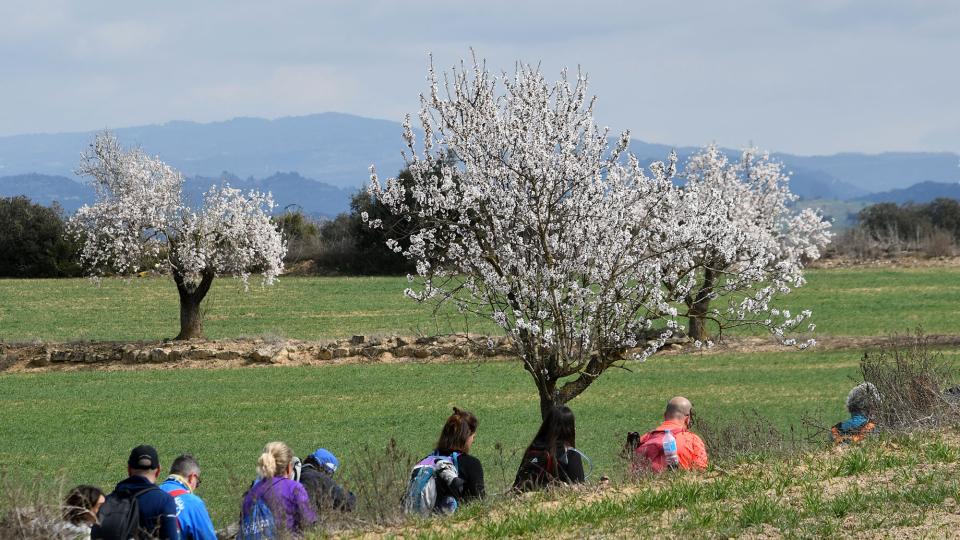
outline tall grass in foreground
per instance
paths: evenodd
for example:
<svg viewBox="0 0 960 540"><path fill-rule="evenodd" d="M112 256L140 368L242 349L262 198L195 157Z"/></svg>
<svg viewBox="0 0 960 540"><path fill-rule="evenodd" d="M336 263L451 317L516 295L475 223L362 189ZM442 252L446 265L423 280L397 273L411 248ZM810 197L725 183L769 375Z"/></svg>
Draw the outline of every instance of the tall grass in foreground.
<svg viewBox="0 0 960 540"><path fill-rule="evenodd" d="M948 430L885 435L861 445L837 451L820 450L734 462L721 460L716 467L704 473L672 473L655 477L570 488L563 487L519 496L494 496L481 503L471 504L452 516L426 519L404 517L385 491L382 507L365 506L353 514L324 513L319 528L311 531L307 538L379 536L414 538L492 538L664 537L724 538L744 535L801 538L868 535L936 537L955 531L960 493L960 431ZM58 491L44 491L0 477L0 538L48 539L60 512ZM396 457L389 448L369 456L384 465ZM379 483L385 480L375 474L366 479Z"/></svg>

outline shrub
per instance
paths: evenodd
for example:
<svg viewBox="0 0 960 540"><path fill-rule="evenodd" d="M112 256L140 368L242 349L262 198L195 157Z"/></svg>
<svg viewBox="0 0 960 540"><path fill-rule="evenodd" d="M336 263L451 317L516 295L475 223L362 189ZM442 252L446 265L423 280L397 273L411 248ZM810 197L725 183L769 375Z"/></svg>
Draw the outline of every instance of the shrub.
<svg viewBox="0 0 960 540"><path fill-rule="evenodd" d="M929 258L950 257L954 254L955 241L954 236L951 232L938 228L931 233L923 242L923 252L925 256Z"/></svg>
<svg viewBox="0 0 960 540"><path fill-rule="evenodd" d="M14 538L24 540L43 540L58 537L64 509L62 503L65 491L61 482L54 490L38 478L36 482L28 482L18 481L8 476L6 472L0 470L0 538Z"/></svg>
<svg viewBox="0 0 960 540"><path fill-rule="evenodd" d="M712 460L737 459L752 457L792 454L802 449L806 444L807 437L802 437L797 428L791 426L787 432L779 430L772 421L755 410L735 415L736 420L725 422L698 418L692 427L703 439Z"/></svg>
<svg viewBox="0 0 960 540"><path fill-rule="evenodd" d="M955 425L960 417L957 404L951 397L960 378L957 365L946 360L940 352L931 348L928 338L919 329L913 336L895 336L889 345L883 347L875 353L865 352L860 363L860 370L864 381L875 384L881 399L874 416L884 430L909 430L919 428Z"/></svg>
<svg viewBox="0 0 960 540"><path fill-rule="evenodd" d="M69 277L81 275L81 269L78 256L78 245L65 237L65 223L61 208L55 203L52 208L32 203L25 197L19 196L10 198L0 198L0 277Z"/></svg>

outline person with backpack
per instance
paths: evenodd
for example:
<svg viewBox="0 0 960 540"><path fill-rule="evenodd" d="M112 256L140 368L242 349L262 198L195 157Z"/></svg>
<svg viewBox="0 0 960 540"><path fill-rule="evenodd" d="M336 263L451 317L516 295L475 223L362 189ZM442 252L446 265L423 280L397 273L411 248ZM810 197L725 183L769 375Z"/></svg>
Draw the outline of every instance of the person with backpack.
<svg viewBox="0 0 960 540"><path fill-rule="evenodd" d="M484 473L481 462L469 453L474 443L479 422L476 416L470 412L453 407L453 413L444 424L433 454L439 456L450 456L457 453L457 465L456 469L457 477L462 482L453 482L447 494L454 497L460 504L485 497ZM439 492L443 493L447 490L442 487Z"/></svg>
<svg viewBox="0 0 960 540"><path fill-rule="evenodd" d="M196 459L191 454L185 454L176 458L171 466L169 475L159 487L175 498L177 517L181 530L182 540L217 540L216 532L204 501L194 493L201 483L200 476L200 468Z"/></svg>
<svg viewBox="0 0 960 540"><path fill-rule="evenodd" d="M478 423L476 416L469 412L454 407L453 412L444 425L434 451L414 466L403 502L404 512L425 515L435 512L442 513L452 513L462 504L485 496L484 474L481 462L469 453L475 440Z"/></svg>
<svg viewBox="0 0 960 540"><path fill-rule="evenodd" d="M513 485L514 490L520 492L541 489L552 483L578 484L584 482L583 454L576 448L575 416L568 406L555 406L547 414L533 440L525 451Z"/></svg>
<svg viewBox="0 0 960 540"><path fill-rule="evenodd" d="M272 442L267 444L258 460L257 467L258 478L244 496L241 508L241 522L238 540L270 539L288 535L299 536L309 526L317 522L317 516L310 503L308 495L304 487L294 479L293 452L284 442Z"/></svg>
<svg viewBox="0 0 960 540"><path fill-rule="evenodd" d="M866 382L856 386L847 394L846 405L850 418L831 427L831 438L834 445L845 445L853 443L858 443L868 437L876 434L877 430L876 423L871 418L875 409L880 403L879 393L872 383Z"/></svg>
<svg viewBox="0 0 960 540"><path fill-rule="evenodd" d="M703 470L708 466L708 458L706 448L701 438L689 431L693 410L691 402L686 397L676 396L668 402L664 415L664 421L655 429L638 438L633 461L633 472L648 470L658 473L668 469Z"/></svg>
<svg viewBox="0 0 960 540"><path fill-rule="evenodd" d="M339 461L328 449L320 448L303 460L300 475L298 480L305 487L312 505L318 513L328 509L350 512L355 508L356 498L354 494L340 486L333 477L339 466Z"/></svg>
<svg viewBox="0 0 960 540"><path fill-rule="evenodd" d="M127 540L131 538L142 539L180 540L181 536L176 516L176 504L174 498L155 485L160 473L160 462L156 449L148 445L140 445L132 450L128 459L128 478L117 484L113 492L107 496L98 513L98 523L91 528L91 539L96 540Z"/></svg>
<svg viewBox="0 0 960 540"><path fill-rule="evenodd" d="M58 538L65 540L90 540L91 528L97 521L97 514L105 499L103 492L95 486L85 485L79 485L70 490L63 505L63 522L59 525Z"/></svg>

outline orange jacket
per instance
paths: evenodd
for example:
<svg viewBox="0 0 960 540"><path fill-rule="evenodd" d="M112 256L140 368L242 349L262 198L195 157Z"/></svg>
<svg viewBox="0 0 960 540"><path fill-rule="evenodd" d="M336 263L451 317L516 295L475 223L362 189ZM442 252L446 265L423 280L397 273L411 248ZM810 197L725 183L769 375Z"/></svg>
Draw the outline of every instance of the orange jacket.
<svg viewBox="0 0 960 540"><path fill-rule="evenodd" d="M670 429L676 440L680 468L687 470L691 469L704 470L708 465L708 458L705 446L701 438L687 429L681 421L670 420L665 421L654 430L643 435L640 440L640 446L657 431L662 431Z"/></svg>

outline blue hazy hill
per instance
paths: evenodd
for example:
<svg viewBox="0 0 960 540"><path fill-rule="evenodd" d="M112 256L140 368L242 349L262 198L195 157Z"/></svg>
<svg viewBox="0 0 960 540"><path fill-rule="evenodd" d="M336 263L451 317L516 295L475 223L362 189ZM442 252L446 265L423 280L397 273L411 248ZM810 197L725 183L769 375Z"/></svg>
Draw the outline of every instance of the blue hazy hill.
<svg viewBox="0 0 960 540"><path fill-rule="evenodd" d="M299 209L309 215L317 217L333 217L349 208L349 200L355 189L341 188L306 178L296 173L277 173L266 178L258 179L253 178L241 179L229 173L224 173L215 177L195 176L184 179L184 195L187 203L196 207L201 204L203 194L211 185L227 183L231 186L245 191L250 189L272 193L277 207L275 211L279 213L289 206L293 209ZM69 215L85 204L92 204L96 198L92 186L61 176L29 174L0 177L0 197L27 196L31 201L47 206L56 201Z"/></svg>
<svg viewBox="0 0 960 540"><path fill-rule="evenodd" d="M330 216L347 209L348 196L367 183L369 165L374 164L383 177L394 175L403 167L401 125L397 122L337 113L324 113L275 119L243 118L207 123L181 121L112 130L125 146L138 145L174 166L202 186L221 178L225 171L241 186L273 191L279 205L300 204L307 213ZM920 182L955 183L960 180L960 155L949 153L897 153L870 154L847 153L825 156L803 156L781 153L773 154L792 172L791 189L803 199L855 200L876 193L907 188ZM0 137L0 192L6 196L24 194L40 202L58 200L69 212L93 196L73 173L81 155L97 132L33 134ZM629 149L645 163L664 159L675 147L682 163L696 148L633 141ZM739 153L735 150L725 150L733 157Z"/></svg>
<svg viewBox="0 0 960 540"><path fill-rule="evenodd" d="M960 200L960 183L921 182L905 188L870 194L859 198L855 200L870 203L890 202L899 204L910 203L924 204L932 201L937 198L950 198Z"/></svg>
<svg viewBox="0 0 960 540"><path fill-rule="evenodd" d="M238 118L222 122L202 123L176 121L158 125L111 129L124 146L140 146L151 155L156 155L189 176L216 177L224 170L242 178L253 177L264 178L278 171L296 171L302 175L334 186L356 188L368 180L368 166L374 163L382 174L394 175L403 165L401 131L399 123L336 113L274 119ZM0 138L0 175L35 173L72 177L79 159L97 132L78 133L15 135Z"/></svg>

